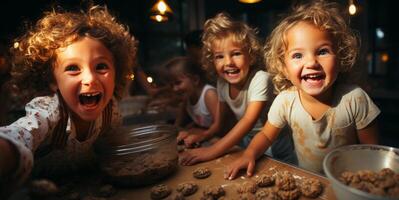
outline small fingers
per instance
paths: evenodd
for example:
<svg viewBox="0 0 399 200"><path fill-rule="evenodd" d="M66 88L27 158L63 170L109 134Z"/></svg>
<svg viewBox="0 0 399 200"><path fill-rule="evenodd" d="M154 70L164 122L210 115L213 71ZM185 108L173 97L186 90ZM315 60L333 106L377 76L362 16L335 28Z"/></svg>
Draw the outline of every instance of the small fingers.
<svg viewBox="0 0 399 200"><path fill-rule="evenodd" d="M249 176L249 177L253 175L255 167L255 163L252 161L250 162L249 162L247 170L247 176Z"/></svg>

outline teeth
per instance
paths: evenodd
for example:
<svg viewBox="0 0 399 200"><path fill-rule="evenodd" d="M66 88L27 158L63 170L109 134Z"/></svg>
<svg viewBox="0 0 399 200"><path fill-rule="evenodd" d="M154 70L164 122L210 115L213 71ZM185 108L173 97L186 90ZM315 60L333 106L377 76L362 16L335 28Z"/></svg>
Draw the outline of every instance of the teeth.
<svg viewBox="0 0 399 200"><path fill-rule="evenodd" d="M88 93L82 94L80 95L90 97L95 96L100 94L100 92L95 92L97 93Z"/></svg>

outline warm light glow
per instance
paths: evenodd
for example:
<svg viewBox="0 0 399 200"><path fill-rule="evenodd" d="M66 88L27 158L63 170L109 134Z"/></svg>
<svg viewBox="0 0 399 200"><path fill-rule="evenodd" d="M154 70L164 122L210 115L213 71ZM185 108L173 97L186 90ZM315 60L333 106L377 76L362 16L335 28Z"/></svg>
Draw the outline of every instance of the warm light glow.
<svg viewBox="0 0 399 200"><path fill-rule="evenodd" d="M239 2L244 3L253 4L251 3L256 3L261 1L263 0L239 0Z"/></svg>
<svg viewBox="0 0 399 200"><path fill-rule="evenodd" d="M147 76L147 80L150 84L151 83L153 82L153 78L149 76L148 78Z"/></svg>
<svg viewBox="0 0 399 200"><path fill-rule="evenodd" d="M157 7L160 13L164 14L166 12L167 8L165 2L164 2L161 0L160 2L159 0Z"/></svg>
<svg viewBox="0 0 399 200"><path fill-rule="evenodd" d="M383 53L381 56L381 60L384 62L387 62L389 59L389 55L387 53Z"/></svg>
<svg viewBox="0 0 399 200"><path fill-rule="evenodd" d="M349 10L349 14L351 15L355 15L357 10L356 6L352 3L351 5L350 3Z"/></svg>
<svg viewBox="0 0 399 200"><path fill-rule="evenodd" d="M163 16L161 15L156 15L155 18L157 22L162 22L163 20Z"/></svg>
<svg viewBox="0 0 399 200"><path fill-rule="evenodd" d="M155 21L158 22L163 22L167 21L173 16L173 12L169 6L167 4L165 0L158 0L156 4L154 4L150 11L150 18Z"/></svg>
<svg viewBox="0 0 399 200"><path fill-rule="evenodd" d="M19 43L17 42L15 42L13 46L15 49L19 47Z"/></svg>

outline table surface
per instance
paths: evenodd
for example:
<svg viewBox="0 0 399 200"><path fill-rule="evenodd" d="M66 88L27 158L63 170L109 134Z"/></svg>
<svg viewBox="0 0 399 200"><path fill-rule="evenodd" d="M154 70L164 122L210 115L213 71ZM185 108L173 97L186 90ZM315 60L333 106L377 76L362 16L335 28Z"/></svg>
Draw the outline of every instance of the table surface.
<svg viewBox="0 0 399 200"><path fill-rule="evenodd" d="M324 186L324 192L316 199L333 200L336 198L332 190L332 186L326 177L304 170L299 168L273 159L265 156L261 158L257 161L257 166L255 175L251 177L245 176L243 170L239 177L233 180L226 180L223 178L224 172L228 164L232 162L236 158L240 156L243 151L239 150L235 150L230 153L223 156L217 159L191 166L179 166L177 171L172 175L163 180L158 183L144 187L119 190L117 194L112 199L150 199L150 190L154 185L163 184L168 185L173 191L171 195L176 194L176 189L178 184L183 182L192 181L198 184L199 188L197 192L190 196L186 197L186 199L200 199L204 187L210 185L220 185L226 190L226 199L233 199L238 197L237 188L243 181L254 180L257 176L257 174L266 173L275 173L285 171L290 171L296 179L309 178L315 178L321 181ZM199 167L207 167L212 171L212 175L205 179L197 179L193 177L192 172ZM299 199L310 199L308 198L302 197Z"/></svg>

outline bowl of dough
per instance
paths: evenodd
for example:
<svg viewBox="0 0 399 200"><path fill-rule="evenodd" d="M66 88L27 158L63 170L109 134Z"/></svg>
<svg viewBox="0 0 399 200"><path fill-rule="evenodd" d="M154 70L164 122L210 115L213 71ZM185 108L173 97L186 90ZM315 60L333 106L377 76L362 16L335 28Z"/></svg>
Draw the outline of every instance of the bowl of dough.
<svg viewBox="0 0 399 200"><path fill-rule="evenodd" d="M175 172L178 166L178 156L176 140L177 130L174 126L167 124L141 124L143 125L126 126L120 127L111 131L99 141L97 151L99 155L101 165L101 169L105 174L106 179L112 183L121 186L132 187L152 184L161 180Z"/></svg>
<svg viewBox="0 0 399 200"><path fill-rule="evenodd" d="M348 199L355 200L388 200L399 199L399 149L381 145L365 145L350 145L337 148L328 153L323 162L323 166L324 172L330 181L337 199L344 200Z"/></svg>

